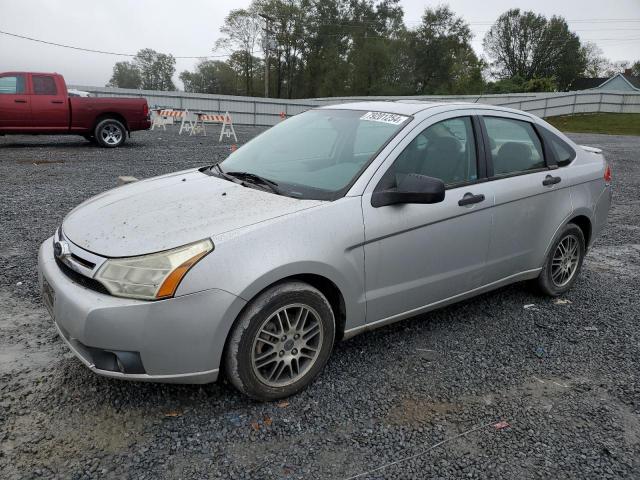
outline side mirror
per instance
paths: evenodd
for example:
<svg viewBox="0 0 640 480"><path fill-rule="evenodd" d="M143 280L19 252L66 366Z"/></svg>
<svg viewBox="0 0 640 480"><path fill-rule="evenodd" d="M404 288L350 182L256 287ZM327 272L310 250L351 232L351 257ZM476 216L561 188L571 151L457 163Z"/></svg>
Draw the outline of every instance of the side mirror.
<svg viewBox="0 0 640 480"><path fill-rule="evenodd" d="M388 205L412 203L419 204L431 204L443 201L445 197L445 186L442 180L424 175L416 174L407 174L399 183L397 187L374 192L371 201L372 206L376 208Z"/></svg>

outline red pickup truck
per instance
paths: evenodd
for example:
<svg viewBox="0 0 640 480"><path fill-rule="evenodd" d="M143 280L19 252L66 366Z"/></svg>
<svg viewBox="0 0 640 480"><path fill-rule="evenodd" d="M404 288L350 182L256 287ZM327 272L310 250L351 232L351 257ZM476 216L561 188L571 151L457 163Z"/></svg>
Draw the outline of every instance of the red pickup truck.
<svg viewBox="0 0 640 480"><path fill-rule="evenodd" d="M147 100L142 98L105 98L69 96L64 78L60 74L50 73L8 72L0 74L0 135L11 134L67 134L80 135L105 147L118 147L124 143L127 135L132 131L149 129L151 125Z"/></svg>

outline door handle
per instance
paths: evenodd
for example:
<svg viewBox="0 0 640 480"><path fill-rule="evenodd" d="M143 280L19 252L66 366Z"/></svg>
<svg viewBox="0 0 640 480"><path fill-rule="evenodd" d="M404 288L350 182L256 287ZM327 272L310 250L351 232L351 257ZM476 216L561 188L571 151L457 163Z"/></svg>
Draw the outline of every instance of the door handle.
<svg viewBox="0 0 640 480"><path fill-rule="evenodd" d="M458 205L460 206L464 206L479 203L485 200L485 198L484 194L481 194L475 195L469 192L463 196L463 198L458 201Z"/></svg>
<svg viewBox="0 0 640 480"><path fill-rule="evenodd" d="M56 104L60 104L65 103L61 100L52 100L51 103Z"/></svg>
<svg viewBox="0 0 640 480"><path fill-rule="evenodd" d="M27 100L23 99L14 99L14 102L17 103L27 103Z"/></svg>
<svg viewBox="0 0 640 480"><path fill-rule="evenodd" d="M548 186L560 183L561 181L561 177L556 177L549 175L547 175L543 181L543 183L542 181L543 186Z"/></svg>

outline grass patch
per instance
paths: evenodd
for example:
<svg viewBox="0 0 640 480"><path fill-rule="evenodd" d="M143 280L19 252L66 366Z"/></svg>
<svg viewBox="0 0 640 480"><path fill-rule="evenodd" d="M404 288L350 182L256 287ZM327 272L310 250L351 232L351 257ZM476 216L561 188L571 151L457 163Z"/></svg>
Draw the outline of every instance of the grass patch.
<svg viewBox="0 0 640 480"><path fill-rule="evenodd" d="M617 135L640 135L640 114L618 113L595 113L593 114L584 114L548 117L545 120L563 132L588 133L595 133Z"/></svg>

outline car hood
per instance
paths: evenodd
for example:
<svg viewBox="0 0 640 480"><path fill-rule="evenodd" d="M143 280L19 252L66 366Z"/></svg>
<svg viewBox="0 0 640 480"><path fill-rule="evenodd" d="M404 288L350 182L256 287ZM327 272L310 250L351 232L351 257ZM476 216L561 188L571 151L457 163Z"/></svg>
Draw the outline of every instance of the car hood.
<svg viewBox="0 0 640 480"><path fill-rule="evenodd" d="M70 212L63 222L62 228L65 235L70 241L82 248L99 255L109 257L120 257L140 255L170 249L216 235L316 206L324 202L315 200L301 200L247 187L194 170L189 170L129 184L103 193L86 201Z"/></svg>

